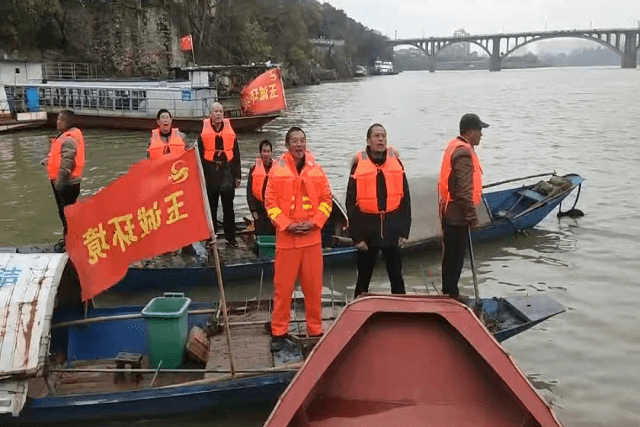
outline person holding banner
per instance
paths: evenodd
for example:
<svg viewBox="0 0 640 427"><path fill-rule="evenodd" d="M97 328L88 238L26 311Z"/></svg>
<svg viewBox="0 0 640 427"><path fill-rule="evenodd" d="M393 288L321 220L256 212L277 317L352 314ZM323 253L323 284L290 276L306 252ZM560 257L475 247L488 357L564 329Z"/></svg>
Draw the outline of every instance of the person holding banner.
<svg viewBox="0 0 640 427"><path fill-rule="evenodd" d="M170 112L166 109L160 109L157 114L157 122L158 128L152 130L151 137L147 149L147 158L157 159L167 154L181 154L191 147L185 134L180 132L178 128L172 128L172 117Z"/></svg>
<svg viewBox="0 0 640 427"><path fill-rule="evenodd" d="M240 187L241 179L241 170L240 153L235 132L231 126L230 121L224 118L224 110L222 105L216 101L212 106L209 118L203 119L203 128L198 140L198 147L204 172L209 203L215 226L217 226L217 216L218 198L222 200L224 233L228 246L237 246L235 224L235 217L233 201L235 196L235 189Z"/></svg>
<svg viewBox="0 0 640 427"><path fill-rule="evenodd" d="M321 229L331 214L332 206L332 196L329 182L326 174L307 149L306 134L300 127L291 127L286 135L285 144L288 150L274 165L270 171L265 194L265 208L276 229L276 246L274 284L274 308L270 327L272 336L272 351L278 351L286 346L289 328L291 300L296 280L299 278L305 301L307 332L310 337L322 335L321 298L323 283L323 263L321 239Z"/></svg>
<svg viewBox="0 0 640 427"><path fill-rule="evenodd" d="M267 139L260 142L259 147L260 157L256 159L255 164L250 168L247 183L247 202L253 218L255 226L255 235L275 235L275 229L266 212L264 205L264 196L268 179L268 175L273 164L272 153L272 143Z"/></svg>
<svg viewBox="0 0 640 427"><path fill-rule="evenodd" d="M68 228L64 207L75 203L79 195L85 161L84 141L82 132L78 128L73 127L75 115L72 110L63 110L58 114L57 123L57 129L59 133L52 141L49 154L43 162L46 166L49 180L51 184L58 209L59 216L63 225L63 237L54 247L55 252L64 252L66 248L66 239Z"/></svg>

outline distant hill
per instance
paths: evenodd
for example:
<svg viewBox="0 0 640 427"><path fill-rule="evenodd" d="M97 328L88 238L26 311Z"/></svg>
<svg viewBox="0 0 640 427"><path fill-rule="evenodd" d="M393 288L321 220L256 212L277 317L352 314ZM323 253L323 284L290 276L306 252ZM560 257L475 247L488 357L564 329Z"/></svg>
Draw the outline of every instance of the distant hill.
<svg viewBox="0 0 640 427"><path fill-rule="evenodd" d="M128 76L164 76L170 67L186 65L194 60L198 64L242 64L272 61L296 68L298 75L304 75L314 68L313 63L319 62L320 68L333 68L342 77L351 73L356 64L367 64L377 58L389 61L394 53L385 45L386 37L365 27L328 3L322 4L315 0L239 0L210 2L175 0L32 0L28 1L1 1L0 9L4 19L0 31L0 54L16 59L87 62L97 64L100 74ZM345 40L341 52L326 52L318 57L310 40L320 38ZM194 52L179 50L179 39L188 33L193 36Z"/></svg>

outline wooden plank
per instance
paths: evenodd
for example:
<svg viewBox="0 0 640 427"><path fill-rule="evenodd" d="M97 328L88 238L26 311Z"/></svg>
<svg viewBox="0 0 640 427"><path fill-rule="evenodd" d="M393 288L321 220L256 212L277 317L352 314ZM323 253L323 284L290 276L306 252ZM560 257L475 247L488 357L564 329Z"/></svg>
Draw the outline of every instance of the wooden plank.
<svg viewBox="0 0 640 427"><path fill-rule="evenodd" d="M47 261L43 256L35 255L27 259L16 255L13 259L14 263L6 267L4 271L12 271L15 278L15 272L19 270L19 276L14 284L6 285L15 287L11 299L8 303L7 320L2 350L0 354L2 372L6 374L16 373L27 368L28 361L24 360L23 352L27 351L26 342L31 342L30 335L32 328L22 329L23 316L30 318L32 303L28 298L33 298L33 293L29 288L39 286L38 281L34 279L34 275L39 276L43 267L42 263Z"/></svg>
<svg viewBox="0 0 640 427"><path fill-rule="evenodd" d="M7 338L6 330L8 322L9 310L9 305L15 290L15 286L8 286L5 276L5 272L14 264L13 259L16 255L12 254L2 254L0 258L0 271L2 275L0 278L0 309L2 310L0 313L0 372L4 372L4 365L10 356L11 355L4 355L3 349L4 347L4 343Z"/></svg>
<svg viewBox="0 0 640 427"><path fill-rule="evenodd" d="M270 350L270 336L265 329L262 323L269 321L269 314L265 312L249 312L242 315L230 315L230 322L261 322L257 325L232 327L231 334L232 352L234 356L234 366L236 370L268 368L273 368L273 362ZM220 333L210 337L209 358L205 369L219 369L225 371L230 369L227 341L224 333ZM216 378L228 376L228 373L206 373L204 378Z"/></svg>
<svg viewBox="0 0 640 427"><path fill-rule="evenodd" d="M4 308L0 321L0 375L10 375L14 374L29 375L37 374L45 361L48 349L51 318L57 289L67 258L67 254L0 254L0 267L2 274L0 281L0 307Z"/></svg>
<svg viewBox="0 0 640 427"><path fill-rule="evenodd" d="M33 271L32 283L38 283L29 287L31 294L27 296L27 301L31 301L28 311L24 311L21 318L20 329L18 336L22 338L19 344L25 346L23 351L16 351L16 366L34 366L29 373L34 373L44 364L48 350L49 334L54 302L63 268L59 268L59 259L49 257L43 270Z"/></svg>

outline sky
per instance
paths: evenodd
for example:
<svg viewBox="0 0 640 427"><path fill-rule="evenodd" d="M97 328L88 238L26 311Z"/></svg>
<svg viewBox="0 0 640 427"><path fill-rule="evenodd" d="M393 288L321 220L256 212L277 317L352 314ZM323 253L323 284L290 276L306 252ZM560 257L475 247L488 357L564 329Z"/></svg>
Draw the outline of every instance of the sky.
<svg viewBox="0 0 640 427"><path fill-rule="evenodd" d="M354 20L391 38L403 39L436 36L452 36L454 31L462 28L470 35L550 30L632 28L640 25L640 0L319 0L330 4L337 9L341 9Z"/></svg>

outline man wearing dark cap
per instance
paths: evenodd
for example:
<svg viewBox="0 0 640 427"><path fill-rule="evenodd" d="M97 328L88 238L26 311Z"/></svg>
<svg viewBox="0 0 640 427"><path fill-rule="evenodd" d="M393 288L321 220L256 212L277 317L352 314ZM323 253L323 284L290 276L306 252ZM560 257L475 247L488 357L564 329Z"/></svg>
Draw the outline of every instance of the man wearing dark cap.
<svg viewBox="0 0 640 427"><path fill-rule="evenodd" d="M469 298L459 294L458 281L463 267L469 229L478 225L478 219L476 209L482 199L482 168L473 147L478 146L482 137L482 129L490 127L475 114L467 113L460 119L460 135L449 142L444 152L438 184L439 210L443 232L442 283L442 292L462 302L466 302Z"/></svg>

